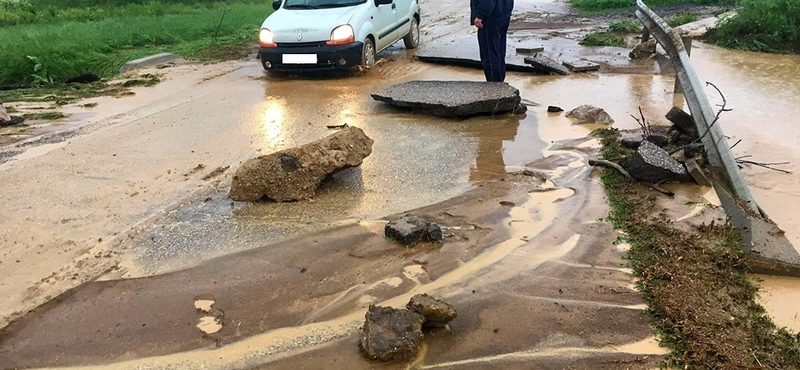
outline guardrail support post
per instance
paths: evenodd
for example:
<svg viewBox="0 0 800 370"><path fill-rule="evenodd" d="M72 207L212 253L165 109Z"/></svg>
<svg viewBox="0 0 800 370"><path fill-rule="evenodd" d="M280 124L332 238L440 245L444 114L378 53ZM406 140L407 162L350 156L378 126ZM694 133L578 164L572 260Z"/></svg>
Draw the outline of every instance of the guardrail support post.
<svg viewBox="0 0 800 370"><path fill-rule="evenodd" d="M690 37L685 36L681 37L684 47L688 56L691 57L692 43L693 39ZM676 76L674 88L674 93L678 94L678 93L682 94L684 91L676 74ZM648 31L648 36L649 34L649 29Z"/></svg>

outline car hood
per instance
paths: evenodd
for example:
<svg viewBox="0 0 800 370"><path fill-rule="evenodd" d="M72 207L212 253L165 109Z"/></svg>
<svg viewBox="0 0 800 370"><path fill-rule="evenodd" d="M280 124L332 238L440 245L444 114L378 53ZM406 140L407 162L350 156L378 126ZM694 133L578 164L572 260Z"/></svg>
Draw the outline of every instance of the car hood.
<svg viewBox="0 0 800 370"><path fill-rule="evenodd" d="M269 28L274 33L274 41L278 43L298 43L329 41L332 30L339 25L347 24L357 11L359 6L351 6L349 7L318 9L305 9L301 10L281 8L265 20L261 28Z"/></svg>

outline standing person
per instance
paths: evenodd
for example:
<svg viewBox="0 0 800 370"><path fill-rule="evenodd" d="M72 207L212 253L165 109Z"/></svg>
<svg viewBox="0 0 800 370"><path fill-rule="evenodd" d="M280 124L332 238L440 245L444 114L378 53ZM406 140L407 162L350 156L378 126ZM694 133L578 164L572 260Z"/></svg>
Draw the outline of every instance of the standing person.
<svg viewBox="0 0 800 370"><path fill-rule="evenodd" d="M481 60L487 81L503 82L505 78L506 66L506 54L507 34L511 15L514 5L514 0L471 0L471 24L478 28L478 40Z"/></svg>

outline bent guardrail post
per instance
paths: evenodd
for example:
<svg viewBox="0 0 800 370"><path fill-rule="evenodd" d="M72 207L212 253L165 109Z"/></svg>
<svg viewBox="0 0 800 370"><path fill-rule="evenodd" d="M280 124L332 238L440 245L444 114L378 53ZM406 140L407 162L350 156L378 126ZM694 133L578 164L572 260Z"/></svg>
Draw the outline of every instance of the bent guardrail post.
<svg viewBox="0 0 800 370"><path fill-rule="evenodd" d="M688 106L704 144L714 181L713 186L731 222L741 233L741 246L747 253L750 266L754 271L781 275L800 276L800 254L792 245L784 233L774 222L770 221L757 204L740 170L728 143L717 120L716 114L703 90L703 86L689 60L689 56L680 35L668 26L666 22L645 5L642 0L637 0L636 15L650 33L669 55Z"/></svg>

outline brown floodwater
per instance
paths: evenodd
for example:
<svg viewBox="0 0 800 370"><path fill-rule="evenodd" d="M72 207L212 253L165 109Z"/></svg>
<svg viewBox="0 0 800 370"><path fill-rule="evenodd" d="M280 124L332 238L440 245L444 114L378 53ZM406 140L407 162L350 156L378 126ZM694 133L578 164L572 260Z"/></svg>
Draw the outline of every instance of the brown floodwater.
<svg viewBox="0 0 800 370"><path fill-rule="evenodd" d="M524 100L534 102L527 115L452 121L397 111L372 101L367 94L389 84L410 80L483 80L480 71L429 65L409 60L402 49L392 48L378 68L363 76L298 80L264 76L257 62L249 60L208 66L182 66L169 71L164 83L128 99L98 98L99 106L89 111L75 106L72 120L59 124L85 127L85 135L29 148L0 167L6 185L0 193L6 211L0 217L1 276L0 318L6 320L96 276L115 265L122 269L103 276L104 280L145 277L189 269L212 260L333 226L361 225L380 234L380 217L448 200L545 157L553 163L532 165L551 179L540 190L520 198L504 220L506 237L479 254L460 257L458 265L433 278L420 265L405 266L387 277L342 289L334 298L300 318L296 326L286 326L230 344L219 351L204 349L104 366L115 369L202 363L210 368L235 367L239 360L269 356L264 349L296 349L300 343L331 341L353 333L363 315L362 307L372 303L400 306L414 293L443 291L455 296L465 291L502 286L505 281L525 281L528 272L553 267L613 275L631 292L630 271L618 268L618 255L604 266L568 258L595 235L584 229L586 236L565 226L592 228L598 217L598 206L582 208L592 197L585 190L585 160L598 144L585 136L598 126L573 124L561 114L546 113L546 105L557 105L569 110L585 103L602 107L615 119L614 128L631 129L639 127L631 116L641 110L653 124L667 124L664 115L674 105L686 108L682 98L673 94L674 77L652 74L577 74L565 77L510 74L506 81L519 89ZM722 90L732 111L724 114L720 124L732 143L743 139L733 152L764 162L790 162L785 168L793 172L800 161L798 119L800 112L800 57L728 51L697 42L692 55L701 80L713 82ZM243 160L310 141L330 133L325 125L342 123L362 127L375 141L374 152L358 170L346 172L320 190L313 202L233 204L226 198L228 179ZM630 334L613 348L596 343L587 344L572 337L558 345L453 355L427 350L420 358L422 368L453 367L533 359L571 352L663 355L652 339ZM800 248L800 214L789 205L800 202L800 176L745 166L744 173L760 205L785 231L796 248ZM798 280L764 278L762 301L778 324L797 330ZM429 15L437 20L425 29L428 37L441 40L464 31L466 19L452 0L443 2ZM642 308L641 302L599 302L572 297L561 302L613 310L613 317L628 317ZM211 316L191 318L209 332L224 330ZM696 217L703 208L677 205L678 219ZM555 10L562 3L548 0L530 10ZM214 169L229 167L223 175L208 181L201 178ZM703 198L714 205L713 194L702 190L686 199ZM512 39L521 43L536 39L522 31ZM547 294L538 291L535 299L509 308L530 306ZM575 39L566 39L562 50L574 49ZM211 308L211 301L196 302L196 309ZM713 103L721 102L712 88L707 90ZM602 50L606 57L621 50ZM493 317L488 308L480 317Z"/></svg>

